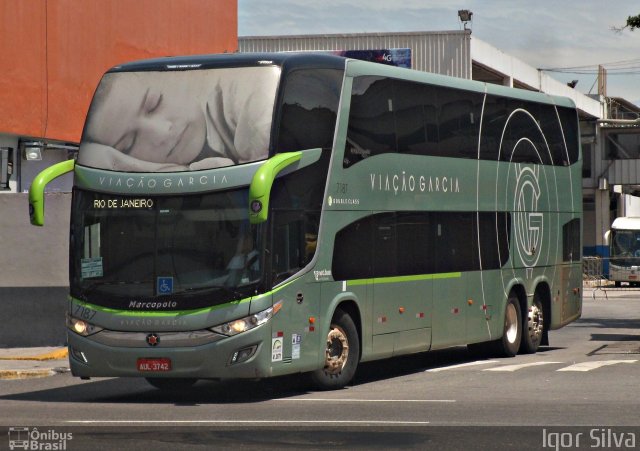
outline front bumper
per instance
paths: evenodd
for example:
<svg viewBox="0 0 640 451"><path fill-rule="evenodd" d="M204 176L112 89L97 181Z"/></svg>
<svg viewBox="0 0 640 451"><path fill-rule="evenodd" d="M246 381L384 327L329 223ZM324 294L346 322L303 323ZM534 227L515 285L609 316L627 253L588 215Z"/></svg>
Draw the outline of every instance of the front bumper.
<svg viewBox="0 0 640 451"><path fill-rule="evenodd" d="M150 346L143 340L128 343L124 346L115 346L99 342L100 333L87 337L68 331L69 360L72 374L79 377L158 377L181 378L260 378L272 375L271 350L271 331L270 324L265 324L254 329L235 336L220 338L212 342L191 346L174 346L175 340L163 340L163 332L156 333L160 338L158 346ZM138 371L137 362L139 358L167 358L171 360L171 371ZM257 347L252 356L245 361L232 363L234 353L253 346ZM193 340L196 345L199 340Z"/></svg>

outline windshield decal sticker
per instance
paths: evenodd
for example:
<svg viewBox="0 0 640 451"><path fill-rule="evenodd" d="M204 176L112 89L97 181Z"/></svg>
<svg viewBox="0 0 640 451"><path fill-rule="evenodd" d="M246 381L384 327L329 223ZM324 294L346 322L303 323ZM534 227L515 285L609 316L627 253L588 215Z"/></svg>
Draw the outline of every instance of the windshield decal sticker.
<svg viewBox="0 0 640 451"><path fill-rule="evenodd" d="M94 278L103 276L103 264L102 257L95 257L93 258L87 258L81 259L81 276L83 279Z"/></svg>

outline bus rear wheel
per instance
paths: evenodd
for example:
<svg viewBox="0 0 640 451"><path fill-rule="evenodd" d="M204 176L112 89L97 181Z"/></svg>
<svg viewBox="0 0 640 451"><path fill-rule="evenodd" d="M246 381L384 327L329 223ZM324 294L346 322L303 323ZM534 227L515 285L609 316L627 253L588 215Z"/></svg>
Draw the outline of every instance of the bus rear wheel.
<svg viewBox="0 0 640 451"><path fill-rule="evenodd" d="M513 357L517 354L520 347L522 336L522 328L521 311L518 299L514 295L510 295L505 309L504 328L502 338L494 342L495 353L502 356Z"/></svg>
<svg viewBox="0 0 640 451"><path fill-rule="evenodd" d="M544 330L544 317L542 304L537 293L534 297L532 305L528 313L524 326L523 334L520 351L523 353L527 353L531 354L536 352L542 341Z"/></svg>
<svg viewBox="0 0 640 451"><path fill-rule="evenodd" d="M359 339L355 325L351 317L345 312L341 310L336 310L333 318L326 338L325 357L323 368L315 371L310 374L311 381L315 387L324 390L329 390L342 388L350 382L355 374L359 362L360 346Z"/></svg>
<svg viewBox="0 0 640 451"><path fill-rule="evenodd" d="M187 389L194 385L198 380L194 378L167 378L147 377L146 379L148 383L157 388L163 391L179 391Z"/></svg>

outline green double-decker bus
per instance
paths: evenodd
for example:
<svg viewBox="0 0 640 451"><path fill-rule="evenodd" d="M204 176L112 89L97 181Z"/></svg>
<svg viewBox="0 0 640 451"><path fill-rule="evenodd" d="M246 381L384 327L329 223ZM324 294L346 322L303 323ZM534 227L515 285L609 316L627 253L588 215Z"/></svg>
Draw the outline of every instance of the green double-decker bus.
<svg viewBox="0 0 640 451"><path fill-rule="evenodd" d="M34 182L29 197L32 223L44 223L44 187L50 180L67 171L74 172L70 240L70 293L68 311L68 346L72 374L79 377L138 376L161 388L189 385L202 378L259 378L304 372L322 389L340 388L351 381L360 362L460 345L507 356L533 352L548 342L548 333L578 318L581 313L581 161L577 111L569 99L317 53L286 53L176 57L135 62L111 68L103 77L92 100L77 158L46 169Z"/></svg>

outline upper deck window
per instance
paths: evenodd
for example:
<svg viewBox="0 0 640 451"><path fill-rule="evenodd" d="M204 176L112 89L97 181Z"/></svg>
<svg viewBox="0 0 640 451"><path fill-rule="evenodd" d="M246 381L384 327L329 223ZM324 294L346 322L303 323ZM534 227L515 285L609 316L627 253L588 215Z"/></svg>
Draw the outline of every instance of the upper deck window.
<svg viewBox="0 0 640 451"><path fill-rule="evenodd" d="M284 93L282 97L278 140L275 153L304 150L315 148L332 148L343 76L343 71L335 69L298 69L288 74L284 83Z"/></svg>
<svg viewBox="0 0 640 451"><path fill-rule="evenodd" d="M150 71L109 73L104 76L96 92L88 115L79 153L78 164L118 171L143 172L199 170L253 162L267 158L275 99L280 76L280 67L269 66L157 72Z"/></svg>

